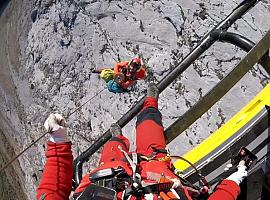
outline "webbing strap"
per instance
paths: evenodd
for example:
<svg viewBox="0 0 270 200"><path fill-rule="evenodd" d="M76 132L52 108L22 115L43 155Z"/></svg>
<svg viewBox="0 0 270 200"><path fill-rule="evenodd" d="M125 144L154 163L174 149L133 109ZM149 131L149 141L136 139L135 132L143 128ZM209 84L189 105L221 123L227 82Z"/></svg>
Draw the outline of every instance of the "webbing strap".
<svg viewBox="0 0 270 200"><path fill-rule="evenodd" d="M132 169L132 175L133 181L135 181L136 173L136 165L133 161L129 156L126 151L124 151L120 145L118 147L120 151L124 154ZM137 163L137 153L135 158L135 154L134 156L135 153L132 153L133 160L134 159L135 159Z"/></svg>
<svg viewBox="0 0 270 200"><path fill-rule="evenodd" d="M134 170L132 167L133 171L133 173L132 176L133 174L132 178L135 183L136 181L136 169L138 162L138 160L137 153L134 153L133 151L132 156L133 163L135 166Z"/></svg>
<svg viewBox="0 0 270 200"><path fill-rule="evenodd" d="M161 192L162 191L166 191L170 190L173 184L172 182L164 182L166 183L161 183L149 185L142 188L142 190L144 194L155 193L157 194Z"/></svg>

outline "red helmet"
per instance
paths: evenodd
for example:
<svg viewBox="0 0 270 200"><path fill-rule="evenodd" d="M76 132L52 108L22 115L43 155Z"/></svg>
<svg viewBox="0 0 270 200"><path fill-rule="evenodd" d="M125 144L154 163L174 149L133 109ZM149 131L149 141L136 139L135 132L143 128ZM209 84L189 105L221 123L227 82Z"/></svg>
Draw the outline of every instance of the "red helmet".
<svg viewBox="0 0 270 200"><path fill-rule="evenodd" d="M136 57L137 58L133 58L130 62L129 64L137 69L139 69L141 67L142 63L140 58Z"/></svg>

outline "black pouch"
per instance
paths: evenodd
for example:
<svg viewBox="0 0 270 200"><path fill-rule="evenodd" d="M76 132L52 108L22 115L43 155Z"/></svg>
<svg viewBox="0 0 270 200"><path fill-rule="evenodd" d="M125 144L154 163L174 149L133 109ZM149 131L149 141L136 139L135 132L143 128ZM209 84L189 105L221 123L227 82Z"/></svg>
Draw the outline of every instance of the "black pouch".
<svg viewBox="0 0 270 200"><path fill-rule="evenodd" d="M96 184L91 184L80 194L76 200L117 200L117 194L115 190L105 187L94 185Z"/></svg>

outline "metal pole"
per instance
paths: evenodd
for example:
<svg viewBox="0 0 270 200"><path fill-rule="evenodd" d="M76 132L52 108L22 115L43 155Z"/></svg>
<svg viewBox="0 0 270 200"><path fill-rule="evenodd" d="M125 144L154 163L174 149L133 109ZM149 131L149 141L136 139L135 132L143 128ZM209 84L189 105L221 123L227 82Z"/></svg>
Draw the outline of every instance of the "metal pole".
<svg viewBox="0 0 270 200"><path fill-rule="evenodd" d="M214 38L213 39L223 42L231 43L231 44L235 45L240 48L247 52L251 50L255 45L255 43L243 36L235 33L229 32L225 32L218 30L217 31L213 31L210 36ZM268 54L266 53L258 63L264 68L269 75L270 75L270 67L269 62L270 64L270 58Z"/></svg>
<svg viewBox="0 0 270 200"><path fill-rule="evenodd" d="M235 33L229 32L226 31L226 32L221 31L217 30L219 31L214 31L211 33L211 37L212 37L218 41L229 43L234 45L238 47L247 52L251 50L255 44L254 42L243 36Z"/></svg>

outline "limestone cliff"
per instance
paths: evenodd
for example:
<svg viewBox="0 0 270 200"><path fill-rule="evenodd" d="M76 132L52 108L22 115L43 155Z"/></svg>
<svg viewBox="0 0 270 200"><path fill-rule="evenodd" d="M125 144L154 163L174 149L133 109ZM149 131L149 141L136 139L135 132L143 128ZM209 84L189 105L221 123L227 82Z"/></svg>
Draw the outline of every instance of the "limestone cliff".
<svg viewBox="0 0 270 200"><path fill-rule="evenodd" d="M44 132L42 125L49 112L61 112L65 117L90 98L94 97L91 101L68 118L70 129L69 134L73 142L74 157L84 150L116 121L145 93L146 86L150 80L159 81L175 67L192 49L206 33L229 14L241 1L203 0L164 0L160 1L150 0L135 1L131 0L112 0L108 1L96 0L34 0L24 1L15 0L7 2L0 8L0 63L1 67L0 90L1 95L0 128L1 138L0 142L1 158L1 165L24 148ZM246 53L230 44L216 43L161 94L159 102L165 128L192 106L230 71ZM193 148L230 118L269 82L269 76L260 65L255 65L229 93L168 146L173 154L182 154ZM1 175L1 195L8 189L14 193L3 199L34 199L36 187L45 161L44 154L46 138L44 138L26 152ZM92 74L90 70L113 66L115 62L126 60L139 55L146 65L149 76L145 81L139 81L130 93L114 94L104 90L105 84L96 74ZM270 10L269 1L263 0L228 30L238 33L256 42L268 31L270 24ZM124 134L130 138L134 145L134 120L123 129ZM95 167L98 157L98 152L84 168L88 169ZM13 189L6 184L14 185L14 181L21 186Z"/></svg>

